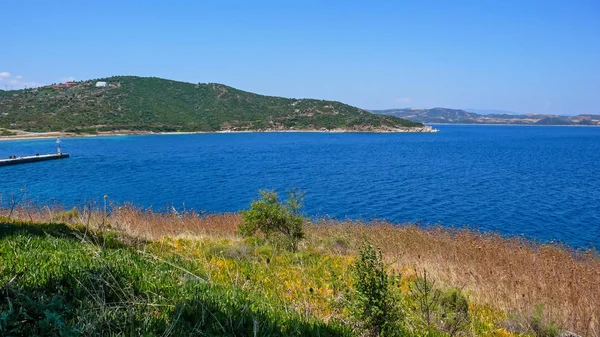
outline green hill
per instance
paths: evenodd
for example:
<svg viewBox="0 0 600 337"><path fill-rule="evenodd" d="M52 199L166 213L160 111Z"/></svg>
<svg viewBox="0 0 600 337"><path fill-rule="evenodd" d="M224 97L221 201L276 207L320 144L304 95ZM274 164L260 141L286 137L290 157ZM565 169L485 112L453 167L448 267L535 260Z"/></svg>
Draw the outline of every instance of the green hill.
<svg viewBox="0 0 600 337"><path fill-rule="evenodd" d="M153 131L208 131L231 130L340 129L362 131L383 131L409 127L418 127L423 125L394 117L378 115L339 102L309 99L293 99L260 95L240 90L220 84L194 84L163 79L126 76L108 78L61 84L31 89L0 92L0 128L40 132L45 131L107 131L119 129Z"/></svg>

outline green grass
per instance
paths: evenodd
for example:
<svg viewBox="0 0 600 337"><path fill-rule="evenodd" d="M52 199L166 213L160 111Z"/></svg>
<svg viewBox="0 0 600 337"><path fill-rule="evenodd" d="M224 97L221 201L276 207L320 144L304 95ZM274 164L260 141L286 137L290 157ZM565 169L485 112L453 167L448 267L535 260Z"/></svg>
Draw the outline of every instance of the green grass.
<svg viewBox="0 0 600 337"><path fill-rule="evenodd" d="M335 322L328 323L306 314L301 314L280 300L265 297L261 291L209 281L210 271L193 259L188 259L176 254L170 254L168 248L162 256L154 255L166 249L164 244L139 244L126 246L116 239L99 236L59 225L21 224L2 225L0 237L0 282L5 290L0 298L3 318L8 317L6 312L24 310L23 314L10 316L1 323L5 332L14 329L24 335L41 333L42 323L48 316L55 317L47 330L96 335L159 335L167 331L174 336L197 334L210 335L252 335L255 329L262 335L314 335L317 331L323 336L338 336L349 335L348 329Z"/></svg>

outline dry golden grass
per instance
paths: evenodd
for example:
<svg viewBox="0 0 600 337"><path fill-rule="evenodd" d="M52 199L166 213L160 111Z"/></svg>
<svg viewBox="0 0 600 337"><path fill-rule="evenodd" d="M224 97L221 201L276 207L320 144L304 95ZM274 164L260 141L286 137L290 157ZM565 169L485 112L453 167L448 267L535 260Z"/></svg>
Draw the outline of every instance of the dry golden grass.
<svg viewBox="0 0 600 337"><path fill-rule="evenodd" d="M124 232L132 236L150 240L155 240L163 237L200 236L223 238L228 238L236 235L237 227L241 220L241 216L237 213L213 214L205 214L193 212L169 213L160 213L150 210L144 210L130 205L111 207L111 211L106 214L102 210L84 208L83 210L66 210L58 208L43 208L17 207L12 211L5 209L0 209L0 216L8 217L39 222L55 222L87 225L92 228L103 229L111 229Z"/></svg>
<svg viewBox="0 0 600 337"><path fill-rule="evenodd" d="M503 238L497 235L480 233L468 230L447 229L440 227L423 228L413 225L394 225L386 223L371 223L367 224L348 222L320 221L307 226L306 244L339 255L354 254L360 245L366 241L381 247L384 256L397 270L427 271L440 285L461 288L467 292L475 303L487 305L507 313L507 324L518 325L524 323L538 305L543 305L545 318L561 327L586 336L600 336L600 259L597 253L591 252L574 251L559 246L538 244L519 238ZM103 212L60 212L49 209L15 209L11 217L34 221L82 223L93 227L116 229L132 235L152 240L164 237L193 236L227 238L235 238L237 228L241 221L240 214L155 213L130 207L115 207L106 218Z"/></svg>
<svg viewBox="0 0 600 337"><path fill-rule="evenodd" d="M129 207L124 207L117 210L112 215L110 219L113 227L132 235L139 236L150 239L155 239L163 237L175 237L188 235L220 238L234 236L241 218L239 214L235 213L219 214L199 214L194 212L161 214L150 211L143 211Z"/></svg>
<svg viewBox="0 0 600 337"><path fill-rule="evenodd" d="M436 227L425 229L412 225L398 226L382 223L373 223L368 225L345 223L323 223L309 227L310 242L324 242L329 239L339 243L346 242L348 247L353 250L363 241L368 241L380 247L385 257L399 269L409 267L414 270L425 270L444 286L458 287L467 291L475 302L486 304L516 316L511 319L517 325L520 318L531 315L536 306L542 304L547 321L553 320L560 326L587 336L599 336L600 300L600 260L594 252L577 252L557 246L536 244L519 238L507 239L497 235L483 234L467 230L453 230Z"/></svg>

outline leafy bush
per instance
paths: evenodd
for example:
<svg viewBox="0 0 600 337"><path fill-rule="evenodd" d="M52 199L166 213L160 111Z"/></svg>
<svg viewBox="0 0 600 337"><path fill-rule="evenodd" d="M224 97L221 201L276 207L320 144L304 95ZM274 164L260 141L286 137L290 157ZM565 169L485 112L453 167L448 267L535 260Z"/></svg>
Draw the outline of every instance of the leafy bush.
<svg viewBox="0 0 600 337"><path fill-rule="evenodd" d="M70 308L66 305L63 297L58 295L54 295L47 301L43 298L37 299L33 299L24 294L12 291L7 288L2 293L0 297L3 301L0 305L0 336L76 336L78 331L66 325L64 316L68 314Z"/></svg>
<svg viewBox="0 0 600 337"><path fill-rule="evenodd" d="M543 311L543 305L540 304L536 306L534 314L531 318L529 324L534 333L536 337L555 337L559 335L560 331L553 322L547 322L544 318Z"/></svg>
<svg viewBox="0 0 600 337"><path fill-rule="evenodd" d="M304 217L300 215L300 211L303 200L303 194L293 190L288 193L288 199L285 203L279 202L277 193L273 191L259 191L261 198L262 199L252 202L250 209L246 211L242 211L242 223L239 228L240 235L249 236L253 235L257 232L264 234L267 239L271 240L275 239L281 241L294 252L297 251L297 247L300 240L304 238Z"/></svg>
<svg viewBox="0 0 600 337"><path fill-rule="evenodd" d="M470 320L469 313L469 305L468 300L464 294L458 289L451 289L442 293L440 297L441 321L441 329L452 337L462 331L464 331L468 328Z"/></svg>
<svg viewBox="0 0 600 337"><path fill-rule="evenodd" d="M442 334L448 336L455 336L468 331L470 321L468 300L461 290L453 288L445 291L441 291L435 287L435 283L429 278L425 272L422 277L418 277L412 284L411 289L411 296L412 307L416 317L413 323L413 330L422 331L426 331L428 336L433 336Z"/></svg>
<svg viewBox="0 0 600 337"><path fill-rule="evenodd" d="M374 336L388 336L401 333L401 320L403 316L398 299L394 293L394 287L397 283L399 279L398 275L389 274L385 265L382 260L381 250L376 250L369 244L365 244L360 250L358 258L353 267L353 271L355 294L355 302L352 309L354 317L358 319L363 328L370 334Z"/></svg>

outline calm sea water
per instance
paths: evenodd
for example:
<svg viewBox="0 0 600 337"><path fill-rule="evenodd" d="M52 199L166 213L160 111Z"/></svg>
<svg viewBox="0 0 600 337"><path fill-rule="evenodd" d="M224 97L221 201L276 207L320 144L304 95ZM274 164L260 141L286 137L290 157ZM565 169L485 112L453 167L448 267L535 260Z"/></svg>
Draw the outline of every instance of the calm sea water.
<svg viewBox="0 0 600 337"><path fill-rule="evenodd" d="M275 133L176 135L160 135L63 139L63 150L73 156L69 159L0 168L0 189L5 206L7 196L24 188L28 196L41 205L55 199L66 205L81 205L85 200L94 199L101 202L104 195L117 202L131 201L138 205L164 211L169 204L174 207L219 212L235 211L247 208L259 189L274 189L281 192L293 187L306 191L306 213L310 216L328 215L339 218L365 219L382 218L396 222L413 221L451 226L468 226L509 235L522 235L546 241L557 239L576 247L600 246L600 128L568 127L473 126L439 126L442 132L435 134L363 134ZM55 140L0 141L0 157L54 152Z"/></svg>

